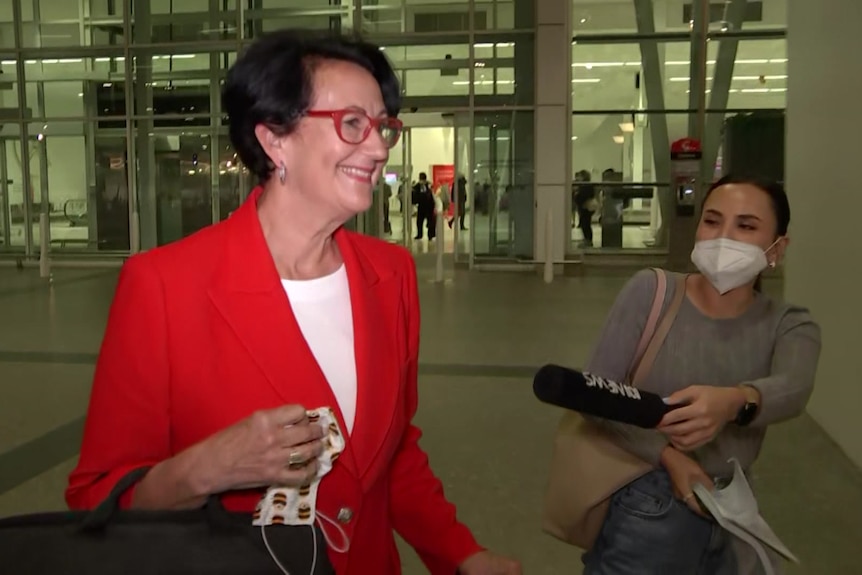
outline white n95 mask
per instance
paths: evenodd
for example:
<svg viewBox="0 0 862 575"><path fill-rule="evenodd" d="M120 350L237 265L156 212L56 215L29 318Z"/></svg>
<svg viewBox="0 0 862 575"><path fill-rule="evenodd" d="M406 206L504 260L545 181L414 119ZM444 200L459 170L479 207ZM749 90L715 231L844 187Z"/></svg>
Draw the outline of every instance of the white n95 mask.
<svg viewBox="0 0 862 575"><path fill-rule="evenodd" d="M769 265L766 256L766 252L773 247L778 240L765 251L755 245L727 238L719 238L696 242L690 258L697 268L710 282L720 294L724 294L734 289L752 281Z"/></svg>
<svg viewBox="0 0 862 575"><path fill-rule="evenodd" d="M253 525L261 527L264 541L274 560L286 575L286 570L274 555L266 538L266 527L273 525L306 525L310 527L315 536L314 540L315 556L311 572L314 572L318 544L313 526L317 522L330 547L337 552L344 553L349 549L349 539L339 524L316 509L316 497L320 481L332 468L335 461L345 448L345 440L333 411L328 406L307 411L308 420L313 424L320 425L326 432L323 439L324 448L318 459L318 470L315 477L306 485L296 488L274 486L269 488L257 505L253 515ZM334 526L341 536L342 544L337 546L329 537L324 521Z"/></svg>

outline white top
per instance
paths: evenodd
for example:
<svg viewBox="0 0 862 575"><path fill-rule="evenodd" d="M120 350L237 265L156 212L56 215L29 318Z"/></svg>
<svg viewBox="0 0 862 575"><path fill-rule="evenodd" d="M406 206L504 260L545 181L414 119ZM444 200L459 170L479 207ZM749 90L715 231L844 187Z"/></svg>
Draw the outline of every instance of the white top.
<svg viewBox="0 0 862 575"><path fill-rule="evenodd" d="M281 280L302 333L336 398L344 418L348 433L352 431L356 410L357 382L354 345L353 318L346 269L343 264L333 274L310 280ZM305 406L310 410L320 406Z"/></svg>

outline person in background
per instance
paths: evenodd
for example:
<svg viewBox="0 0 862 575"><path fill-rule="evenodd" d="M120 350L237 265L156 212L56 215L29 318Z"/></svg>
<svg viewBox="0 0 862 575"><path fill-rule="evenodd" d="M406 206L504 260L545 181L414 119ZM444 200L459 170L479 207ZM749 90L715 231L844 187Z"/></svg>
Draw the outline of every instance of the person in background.
<svg viewBox="0 0 862 575"><path fill-rule="evenodd" d="M392 197L392 188L390 184L384 180L382 181L383 187L383 215L384 233L388 235L392 235L392 228L390 218L390 201Z"/></svg>
<svg viewBox="0 0 862 575"><path fill-rule="evenodd" d="M230 69L223 89L232 145L260 183L231 217L181 241L130 257L122 269L97 364L79 462L71 474L65 498L72 509L92 509L133 469L148 468L147 474L121 498L123 508L158 510L200 508L210 495L218 495L228 510L251 513L269 485L300 488L316 477L324 432L306 416L309 408L332 407L347 446L319 483L315 513L338 523L349 542L347 551L327 550L339 575L398 575L400 567L394 532L411 544L434 575L519 575L519 563L484 550L455 513L419 444L420 430L411 422L418 406L419 303L414 261L404 249L345 229L343 224L370 207L375 185L401 132L399 81L379 47L343 37L282 30L257 39Z"/></svg>
<svg viewBox="0 0 862 575"><path fill-rule="evenodd" d="M654 465L655 469L614 493L597 542L583 557L585 575L657 575L662 574L745 575L756 572L757 564L750 547L733 540L700 508L691 486L698 482L711 489L728 483L733 474L732 457L737 459L746 474L757 458L769 426L802 414L811 395L821 347L820 329L805 308L773 299L760 291L760 273L779 264L787 248L790 208L785 190L774 182L728 176L715 183L706 196L691 258L699 272L685 278L685 299L642 388L661 395L669 404L682 406L667 413L658 428L651 430L595 418L589 419L627 451ZM655 274L648 269L635 275L622 290L609 313L595 349L584 369L609 380L623 381L649 313L656 288ZM669 280L665 306L673 299L674 282Z"/></svg>
<svg viewBox="0 0 862 575"><path fill-rule="evenodd" d="M455 204L457 212L448 222L448 227L452 229L455 219L459 219L459 229L463 231L467 230L465 225L466 207L467 183L467 178L461 174L453 187L455 192Z"/></svg>
<svg viewBox="0 0 862 575"><path fill-rule="evenodd" d="M412 190L412 202L417 208L416 222L417 226L416 235L414 239L419 240L423 238L423 224L427 226L428 236L428 240L434 240L436 233L435 200L434 193L427 179L427 174L422 171L419 175L419 180L414 186Z"/></svg>
<svg viewBox="0 0 862 575"><path fill-rule="evenodd" d="M597 207L596 191L595 186L590 183L591 179L590 171L582 170L575 174L575 179L573 199L573 203L576 209L578 222L578 226L581 230L583 235L585 247L593 247L593 241L592 219Z"/></svg>

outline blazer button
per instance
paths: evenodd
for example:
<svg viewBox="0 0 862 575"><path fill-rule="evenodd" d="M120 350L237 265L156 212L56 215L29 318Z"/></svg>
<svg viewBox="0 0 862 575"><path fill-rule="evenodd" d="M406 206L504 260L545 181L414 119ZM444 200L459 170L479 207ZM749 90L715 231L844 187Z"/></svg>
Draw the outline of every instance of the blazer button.
<svg viewBox="0 0 862 575"><path fill-rule="evenodd" d="M345 524L349 523L353 517L353 511L348 507L342 507L339 511L337 515L337 519L340 523Z"/></svg>

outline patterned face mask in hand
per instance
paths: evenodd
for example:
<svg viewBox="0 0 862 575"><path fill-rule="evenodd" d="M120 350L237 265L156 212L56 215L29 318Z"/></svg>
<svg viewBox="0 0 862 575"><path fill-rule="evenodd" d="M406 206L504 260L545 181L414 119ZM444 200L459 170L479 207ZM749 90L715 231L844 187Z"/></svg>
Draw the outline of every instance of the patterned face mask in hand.
<svg viewBox="0 0 862 575"><path fill-rule="evenodd" d="M349 549L349 540L345 532L337 522L316 509L316 497L320 481L332 468L335 461L345 448L345 441L333 411L327 407L307 411L308 420L313 424L321 425L328 433L323 437L324 449L318 459L318 470L316 475L308 484L298 488L270 487L264 496L258 503L253 516L253 525L261 527L264 541L274 560L285 574L289 574L274 554L266 538L266 527L272 525L309 525L314 535L314 558L311 570L312 575L316 566L317 548L316 532L313 528L314 524L318 523L330 547L337 552L344 553ZM341 536L342 546L336 546L329 537L324 522L334 526Z"/></svg>

